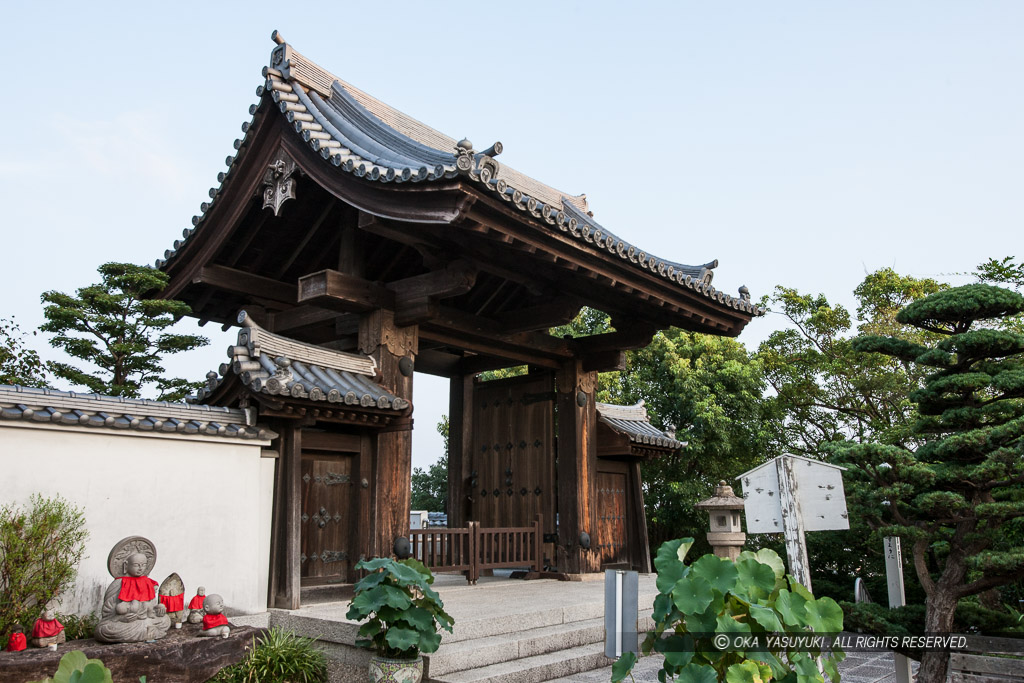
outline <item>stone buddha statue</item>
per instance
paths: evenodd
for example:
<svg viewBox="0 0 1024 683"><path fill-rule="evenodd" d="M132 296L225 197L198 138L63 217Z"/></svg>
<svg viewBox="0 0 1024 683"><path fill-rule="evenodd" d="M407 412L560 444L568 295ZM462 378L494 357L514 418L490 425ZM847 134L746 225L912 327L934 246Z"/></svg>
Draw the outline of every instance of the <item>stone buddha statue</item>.
<svg viewBox="0 0 1024 683"><path fill-rule="evenodd" d="M94 634L96 640L109 643L138 642L158 639L165 636L171 625L171 620L156 594L156 582L147 576L155 563L155 550L149 541L141 537L128 537L117 544L108 559L108 568L115 579L105 591L101 613L101 617Z"/></svg>

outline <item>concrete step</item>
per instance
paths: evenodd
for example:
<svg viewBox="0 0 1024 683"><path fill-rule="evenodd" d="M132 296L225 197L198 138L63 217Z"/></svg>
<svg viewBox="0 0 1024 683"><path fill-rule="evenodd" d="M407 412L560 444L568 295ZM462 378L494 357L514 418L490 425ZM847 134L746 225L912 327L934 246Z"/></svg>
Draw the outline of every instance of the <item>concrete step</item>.
<svg viewBox="0 0 1024 683"><path fill-rule="evenodd" d="M604 621L602 617L504 634L449 643L443 639L441 648L435 653L425 656L425 673L428 677L433 678L464 670L576 648L581 646L604 642ZM643 632L653 627L650 609L640 613L639 628Z"/></svg>
<svg viewBox="0 0 1024 683"><path fill-rule="evenodd" d="M614 661L604 655L604 646L602 642L567 649L524 658L516 659L437 676L432 675L428 680L432 683L536 683L595 669L610 665Z"/></svg>

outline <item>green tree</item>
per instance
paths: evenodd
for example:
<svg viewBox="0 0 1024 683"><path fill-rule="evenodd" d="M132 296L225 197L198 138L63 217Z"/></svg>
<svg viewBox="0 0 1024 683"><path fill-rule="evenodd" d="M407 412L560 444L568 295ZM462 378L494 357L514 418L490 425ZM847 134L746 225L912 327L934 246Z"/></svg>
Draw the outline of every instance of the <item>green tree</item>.
<svg viewBox="0 0 1024 683"><path fill-rule="evenodd" d="M437 461L430 465L426 471L421 468L414 468L412 475L412 490L411 509L434 511L447 511L448 483L448 463L449 421L448 416L443 416L436 428L443 439L444 451Z"/></svg>
<svg viewBox="0 0 1024 683"><path fill-rule="evenodd" d="M778 287L769 304L772 310L785 316L792 326L772 333L757 352L782 421L779 439L786 451L821 459L831 444L849 439L859 441L869 438L892 443L904 441L913 409L906 395L920 385L921 373L902 361L859 352L852 345L855 324L860 333L894 335L918 341L928 340L930 334L899 323L895 315L905 305L946 287L935 280L902 276L887 268L868 275L854 291L858 304L856 321L845 307L830 303L824 295L807 295L787 287Z"/></svg>
<svg viewBox="0 0 1024 683"><path fill-rule="evenodd" d="M144 386L152 383L159 390L159 400L179 400L203 383L177 378L165 378L161 356L195 349L209 344L207 338L195 335L172 333L166 330L192 311L185 302L157 298L168 282L167 274L152 268L123 263L107 263L97 268L102 278L100 283L77 289L76 297L53 290L43 293L41 299L47 321L39 329L56 334L49 344L96 367L87 371L66 363L51 363L47 366L57 376L95 392L116 396L139 397Z"/></svg>
<svg viewBox="0 0 1024 683"><path fill-rule="evenodd" d="M14 384L32 387L47 387L45 367L37 352L25 343L26 334L13 319L0 318L0 384Z"/></svg>
<svg viewBox="0 0 1024 683"><path fill-rule="evenodd" d="M28 506L3 505L0 509L0 634L9 634L14 626L20 624L26 631L42 607L73 584L88 536L82 511L58 496L51 499L36 494L31 497Z"/></svg>
<svg viewBox="0 0 1024 683"><path fill-rule="evenodd" d="M830 459L833 449L842 444L870 439L913 446L915 441L910 429L915 410L907 395L919 387L925 373L900 360L857 351L853 344L854 333L894 335L923 344L937 336L900 322L896 315L904 306L947 287L934 280L903 276L888 268L868 274L855 289L856 314L820 295L810 295L779 286L769 303L772 310L788 319L790 327L772 333L756 353L771 391L765 401L771 404L779 450L818 459ZM806 537L815 592L852 602L854 577L866 580L874 596L886 591L881 538L865 523L856 491L846 487L851 529L810 534ZM917 582L907 580L907 600L924 597Z"/></svg>
<svg viewBox="0 0 1024 683"><path fill-rule="evenodd" d="M769 405L762 399L765 388L762 368L741 343L733 339L700 334L674 328L658 333L648 347L627 353L627 371L600 376L600 399L629 405L643 400L653 425L676 433L676 438L689 444L677 453L647 460L642 466L648 532L652 548L684 533L692 533L705 543L703 531L707 525L706 515L692 506L710 495L719 479L730 479L770 457L775 450Z"/></svg>
<svg viewBox="0 0 1024 683"><path fill-rule="evenodd" d="M898 322L941 337L939 342L922 343L898 337L871 335L856 339L853 349L911 365L924 374L923 387L910 394L919 414L909 432L916 447L874 439L842 450L866 520L885 535L899 536L910 546L916 574L926 594L925 629L930 632L951 632L958 600L1024 578L1024 546L1008 544L1006 531L1024 520L1024 334L995 328L1002 319L1024 312L1024 297L1014 292L982 283L942 291L905 307L895 318ZM946 678L946 657L940 652L926 652L917 677L920 683L939 683Z"/></svg>

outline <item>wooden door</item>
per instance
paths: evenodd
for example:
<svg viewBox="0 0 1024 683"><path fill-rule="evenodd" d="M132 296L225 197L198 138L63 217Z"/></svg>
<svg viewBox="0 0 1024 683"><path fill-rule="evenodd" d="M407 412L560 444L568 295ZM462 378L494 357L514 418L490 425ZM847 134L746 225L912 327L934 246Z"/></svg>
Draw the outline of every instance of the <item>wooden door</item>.
<svg viewBox="0 0 1024 683"><path fill-rule="evenodd" d="M536 514L544 515L544 532L553 532L555 525L555 508L554 379L552 373L537 373L525 376L479 383L474 387L472 463L470 520L477 521L484 527L522 527L531 525Z"/></svg>
<svg viewBox="0 0 1024 683"><path fill-rule="evenodd" d="M349 582L354 559L358 559L354 541L355 497L353 481L355 454L303 449L301 468L302 493L301 516L301 574L303 585Z"/></svg>
<svg viewBox="0 0 1024 683"><path fill-rule="evenodd" d="M628 532L630 525L627 512L628 486L628 475L626 471L620 472L599 471L597 475L597 501L598 519L597 550L601 558L602 565L630 563L630 552Z"/></svg>

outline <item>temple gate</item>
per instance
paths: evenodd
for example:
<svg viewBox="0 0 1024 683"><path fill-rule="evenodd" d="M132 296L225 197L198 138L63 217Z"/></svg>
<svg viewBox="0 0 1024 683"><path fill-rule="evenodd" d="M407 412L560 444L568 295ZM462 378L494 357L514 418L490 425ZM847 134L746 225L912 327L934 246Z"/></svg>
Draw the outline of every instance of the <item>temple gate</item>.
<svg viewBox="0 0 1024 683"><path fill-rule="evenodd" d="M671 326L734 337L759 310L743 287L735 297L711 286L714 261L693 267L655 257L596 223L584 195L571 196L499 163L500 142L478 152L468 140L456 141L375 99L306 59L275 33L276 44L243 134L192 224L156 264L171 277L165 296L187 301L201 324L243 325L238 343L200 398L205 403L243 407L278 434L270 598L274 606L297 607L302 584L350 580L358 558L391 554L396 540L409 532L413 371L450 378L449 523L529 523L541 511L552 560L562 573L597 571L607 563L649 568L637 453L602 454L602 430L595 394L598 371L624 369L624 351L644 347L658 330ZM548 329L570 322L585 304L609 313L616 332L573 339L553 336ZM480 384L480 372L527 365L525 378ZM610 520L599 509L609 495L617 511Z"/></svg>

